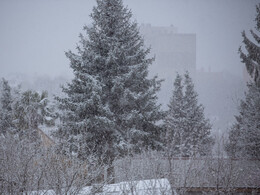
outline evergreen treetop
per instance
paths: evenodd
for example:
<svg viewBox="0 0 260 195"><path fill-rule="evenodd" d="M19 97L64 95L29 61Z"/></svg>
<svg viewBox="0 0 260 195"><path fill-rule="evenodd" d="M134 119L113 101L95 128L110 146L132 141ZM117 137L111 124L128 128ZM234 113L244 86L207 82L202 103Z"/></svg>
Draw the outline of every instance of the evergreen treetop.
<svg viewBox="0 0 260 195"><path fill-rule="evenodd" d="M251 41L246 35L245 31L242 32L243 42L244 43L247 54L242 51L241 47L239 48L240 58L241 58L243 63L245 63L246 67L247 70L249 74L253 79L256 84L256 85L260 87L260 45L259 47L260 41L260 36L258 35L260 32L260 5L259 3L256 7L257 14L255 19L256 23L256 28L255 26L256 33L252 30L250 30L252 37L253 35L254 41Z"/></svg>

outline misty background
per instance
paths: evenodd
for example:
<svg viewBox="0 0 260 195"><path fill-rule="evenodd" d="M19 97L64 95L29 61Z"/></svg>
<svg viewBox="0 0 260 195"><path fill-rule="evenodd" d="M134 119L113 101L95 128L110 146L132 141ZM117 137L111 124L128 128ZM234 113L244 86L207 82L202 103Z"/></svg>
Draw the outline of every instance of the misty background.
<svg viewBox="0 0 260 195"><path fill-rule="evenodd" d="M148 24L155 27L175 27L178 33L191 34L196 34L196 48L195 73L194 77L196 88L199 94L200 101L205 107L206 115L214 125L215 132L225 131L232 122L240 100L243 96L246 80L244 73L244 66L239 58L238 49L242 42L241 32L245 29L247 33L254 27L255 7L257 0L195 0L124 0L124 4L132 10L134 18L140 26ZM70 50L76 52L76 46L79 40L78 34L83 32L83 26L91 24L90 14L96 2L95 0L23 0L0 0L0 77L5 77L12 84L22 83L23 87L41 90L47 89L51 95L60 93L60 85L72 78L73 74L69 66L69 60L65 57L64 52ZM158 74L160 78L166 79L159 94L159 101L166 110L172 91L172 85L175 75L175 69L167 69L167 75L172 75L172 80L160 72L161 67L151 67L151 75ZM156 55L152 49L151 55ZM147 47L151 46L148 41Z"/></svg>

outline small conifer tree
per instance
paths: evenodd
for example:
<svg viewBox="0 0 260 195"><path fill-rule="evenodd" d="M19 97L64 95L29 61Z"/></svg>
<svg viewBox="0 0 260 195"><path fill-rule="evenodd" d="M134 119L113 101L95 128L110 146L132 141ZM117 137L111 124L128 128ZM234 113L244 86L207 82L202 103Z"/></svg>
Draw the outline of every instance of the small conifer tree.
<svg viewBox="0 0 260 195"><path fill-rule="evenodd" d="M174 85L173 95L168 106L169 108L167 115L165 119L165 123L167 131L166 137L167 137L166 145L167 154L170 154L171 157L187 157L204 156L210 153L214 142L210 135L211 126L209 120L205 119L204 113L204 109L202 105L198 103L198 95L194 89L194 85L187 71L184 77L184 83L182 82L182 78L178 73L175 80Z"/></svg>

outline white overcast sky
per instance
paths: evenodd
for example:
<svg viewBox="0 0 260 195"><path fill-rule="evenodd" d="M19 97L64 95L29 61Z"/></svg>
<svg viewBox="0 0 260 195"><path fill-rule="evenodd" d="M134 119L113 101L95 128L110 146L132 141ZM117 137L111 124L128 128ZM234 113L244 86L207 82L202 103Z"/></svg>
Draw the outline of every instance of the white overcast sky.
<svg viewBox="0 0 260 195"><path fill-rule="evenodd" d="M69 62L63 52L70 50L75 51L75 47L79 40L78 36L84 25L92 22L89 16L92 11L93 6L96 4L95 0L0 0L0 77L13 73L42 74L46 74L51 76L70 75L72 71L69 67ZM207 70L210 65L212 71L220 71L227 70L238 75L242 75L242 65L239 58L238 52L238 47L242 44L241 31L244 30L254 29L255 24L254 19L256 14L255 5L260 1L254 0L124 0L124 4L128 6L133 12L133 18L140 24L145 23L149 23L155 26L168 26L173 25L177 27L180 33L197 33L197 69L203 67Z"/></svg>

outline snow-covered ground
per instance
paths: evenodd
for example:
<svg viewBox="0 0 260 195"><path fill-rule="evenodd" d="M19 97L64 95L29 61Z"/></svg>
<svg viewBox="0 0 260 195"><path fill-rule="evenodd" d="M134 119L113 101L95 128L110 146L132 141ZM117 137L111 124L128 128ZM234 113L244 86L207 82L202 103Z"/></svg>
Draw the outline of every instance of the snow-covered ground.
<svg viewBox="0 0 260 195"><path fill-rule="evenodd" d="M108 195L106 194L113 195L171 195L172 191L168 180L163 178L164 179L160 179L144 180L138 181L122 182L114 184L105 185L100 187L100 192L95 194L100 195ZM85 187L77 194L80 195L86 195L91 194L93 188L97 189L98 185L95 187ZM41 191L29 193L29 194L46 195L53 195L56 193L52 190L47 190L49 191ZM177 195L176 191L174 189L173 195Z"/></svg>

